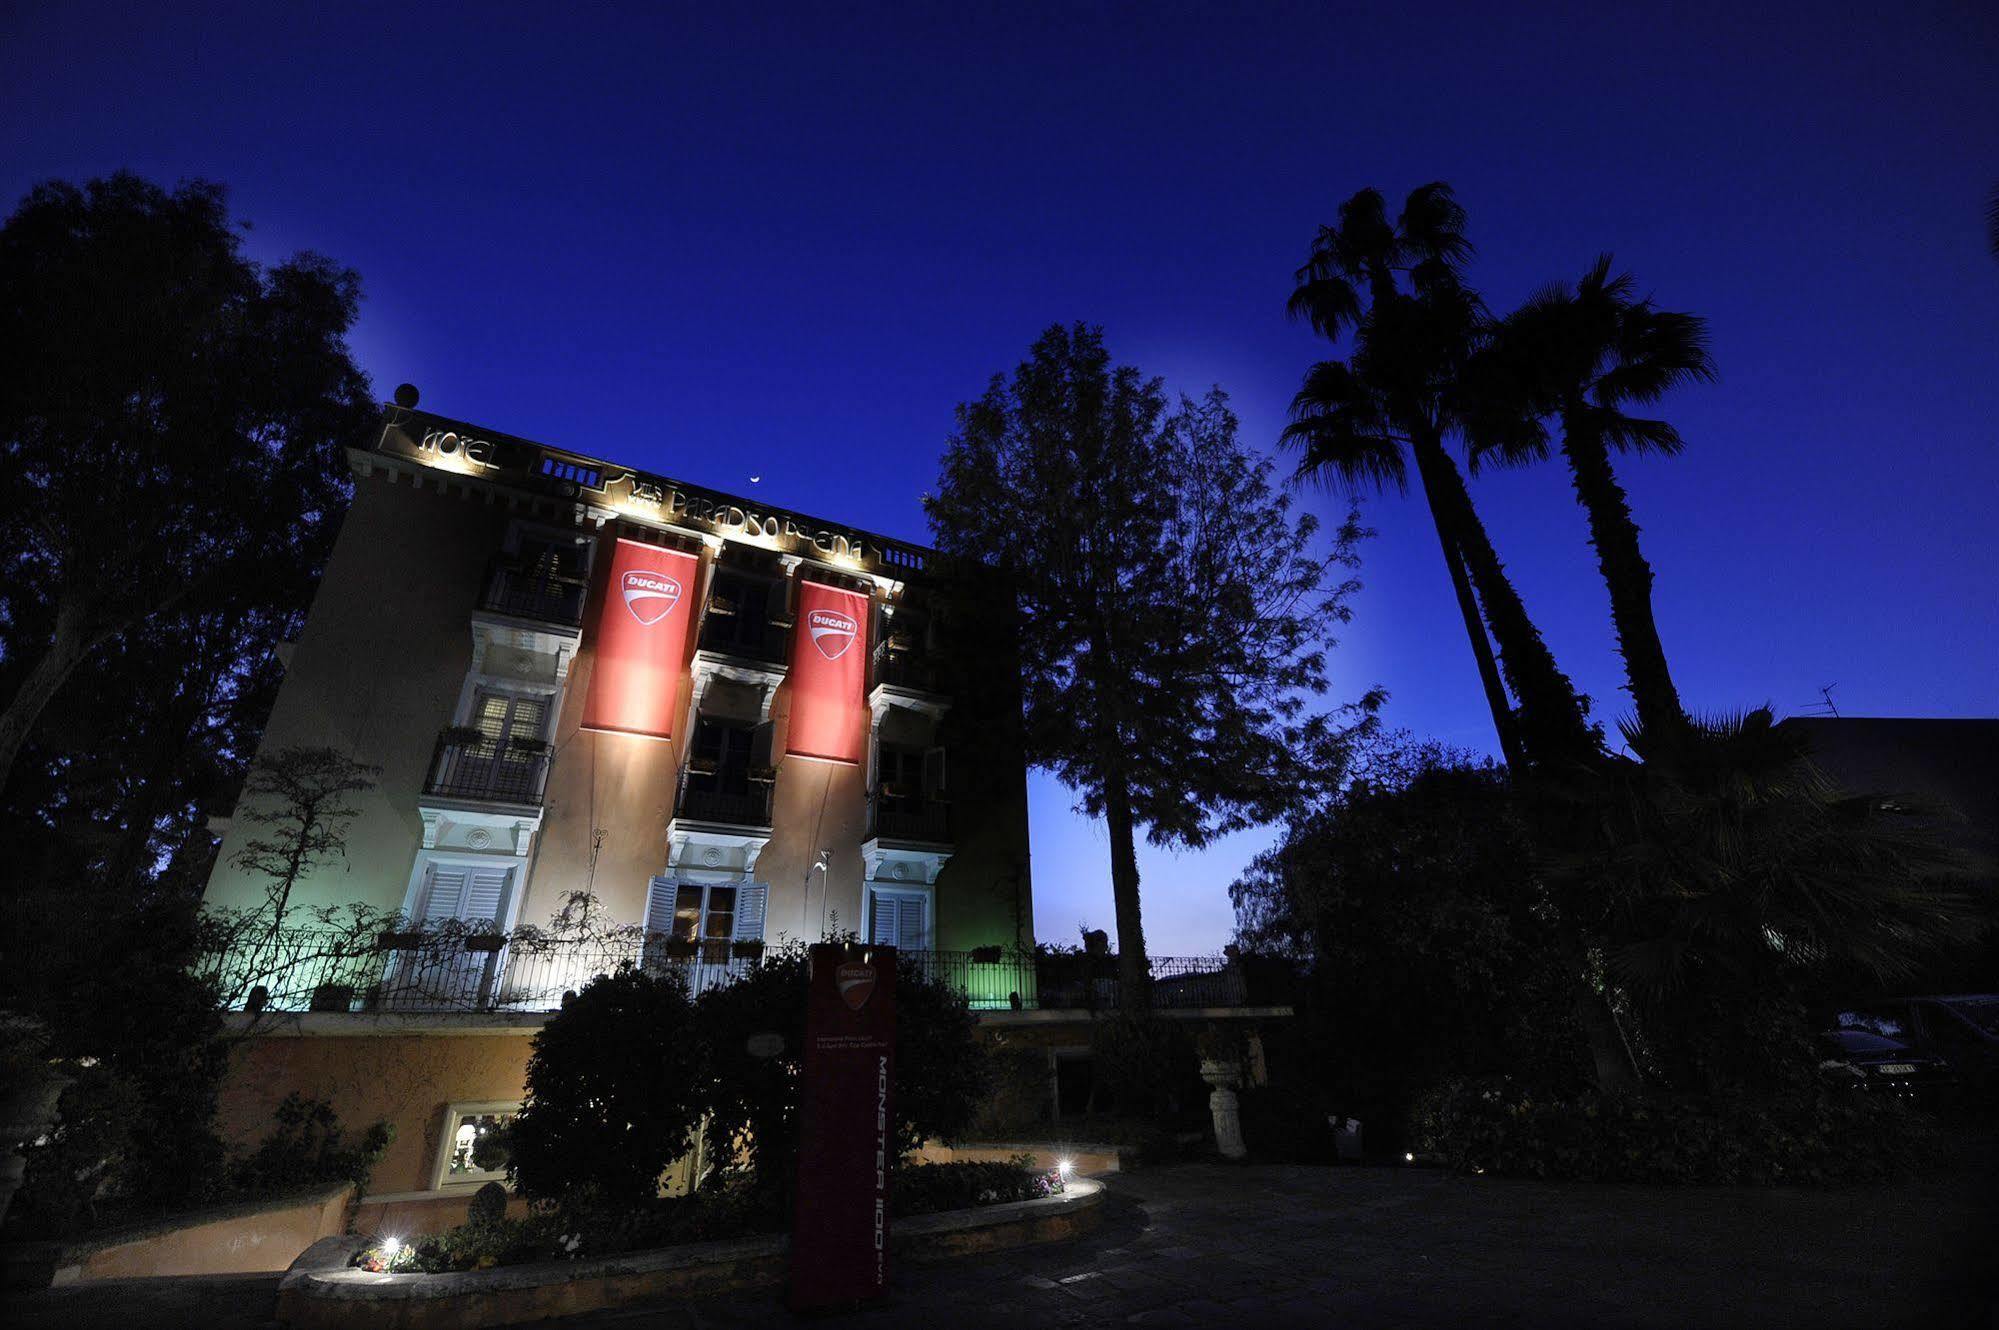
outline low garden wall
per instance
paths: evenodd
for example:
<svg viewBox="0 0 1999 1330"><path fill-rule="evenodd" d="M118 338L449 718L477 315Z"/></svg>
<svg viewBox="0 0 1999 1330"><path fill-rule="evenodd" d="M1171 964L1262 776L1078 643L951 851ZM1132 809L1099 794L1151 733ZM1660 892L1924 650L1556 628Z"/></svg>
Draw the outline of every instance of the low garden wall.
<svg viewBox="0 0 1999 1330"><path fill-rule="evenodd" d="M1118 1172L1121 1168L1119 1148L1111 1143L1053 1142L1041 1140L1022 1142L966 1142L952 1147L935 1141L926 1143L913 1157L915 1162L926 1164L961 1162L1007 1162L1021 1155L1031 1156L1038 1171L1053 1171L1065 1160L1071 1165L1074 1177L1089 1177Z"/></svg>
<svg viewBox="0 0 1999 1330"><path fill-rule="evenodd" d="M318 1241L299 1258L281 1285L277 1307L280 1323L306 1330L344 1330L348 1327L397 1327L406 1330L470 1330L627 1306L668 1298L704 1296L782 1282L789 1266L789 1237L777 1235L635 1253L595 1260L539 1263L451 1274L377 1274L354 1269L348 1262L368 1241L351 1235ZM1072 1238L1090 1229L1100 1217L1101 1184L1080 1180L1059 1196L901 1219L893 1226L896 1256L918 1262Z"/></svg>
<svg viewBox="0 0 1999 1330"><path fill-rule="evenodd" d="M268 1272L288 1269L315 1242L344 1232L355 1189L351 1182L275 1201L248 1202L175 1216L150 1224L61 1245L51 1282L60 1285L107 1279Z"/></svg>

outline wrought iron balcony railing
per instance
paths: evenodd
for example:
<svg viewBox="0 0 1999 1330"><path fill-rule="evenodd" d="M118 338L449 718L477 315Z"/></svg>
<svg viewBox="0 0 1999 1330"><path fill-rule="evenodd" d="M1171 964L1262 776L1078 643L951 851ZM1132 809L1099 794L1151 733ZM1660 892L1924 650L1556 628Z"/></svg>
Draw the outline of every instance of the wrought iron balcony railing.
<svg viewBox="0 0 1999 1330"><path fill-rule="evenodd" d="M479 608L495 613L574 628L581 624L588 592L587 580L524 567L502 560L496 560L489 569Z"/></svg>
<svg viewBox="0 0 1999 1330"><path fill-rule="evenodd" d="M426 794L469 801L531 806L542 805L551 755L546 743L501 742L485 737L471 738L461 728L452 728L440 735L425 782Z"/></svg>
<svg viewBox="0 0 1999 1330"><path fill-rule="evenodd" d="M703 617L698 642L699 649L769 665L784 666L788 663L790 631L786 625L758 617L741 614L733 609L720 608L712 601L708 613Z"/></svg>
<svg viewBox="0 0 1999 1330"><path fill-rule="evenodd" d="M680 774L674 810L674 818L759 829L769 828L772 823L772 795L774 780L753 779L749 773L720 768L708 771L700 769L697 758L683 766Z"/></svg>
<svg viewBox="0 0 1999 1330"><path fill-rule="evenodd" d="M876 644L871 654L868 684L869 691L885 686L926 693L941 693L939 674L932 659L919 652L893 649L887 640Z"/></svg>
<svg viewBox="0 0 1999 1330"><path fill-rule="evenodd" d="M893 798L884 796L878 791L871 794L869 802L868 839L904 840L934 844L951 844L950 806L944 802L919 798Z"/></svg>
<svg viewBox="0 0 1999 1330"><path fill-rule="evenodd" d="M220 1004L227 1009L293 1013L551 1012L593 978L627 965L681 977L695 993L735 980L764 962L762 944L678 943L661 934L568 940L531 932L483 936L461 930L357 935L322 929L286 929L240 939L201 958L195 973L215 986ZM965 995L972 1010L1115 1011L1123 1004L1116 956L1011 951L995 947L978 951L904 951L902 964ZM1289 1003L1288 971L1230 957L1154 958L1150 962L1150 1002L1156 1010L1224 1009Z"/></svg>

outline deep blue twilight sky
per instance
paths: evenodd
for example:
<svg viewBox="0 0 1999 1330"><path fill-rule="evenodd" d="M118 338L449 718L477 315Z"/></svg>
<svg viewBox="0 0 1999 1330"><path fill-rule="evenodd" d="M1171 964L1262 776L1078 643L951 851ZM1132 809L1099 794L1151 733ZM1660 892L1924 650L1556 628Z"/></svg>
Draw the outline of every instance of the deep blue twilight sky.
<svg viewBox="0 0 1999 1330"><path fill-rule="evenodd" d="M1999 10L1988 5L1678 6L1639 18L1602 4L1503 17L1512 6L629 6L133 6L9 4L0 9L0 188L10 205L32 181L115 170L226 181L259 257L317 248L360 270L368 299L354 342L381 395L409 379L436 411L740 491L862 525L915 540L951 412L1054 320L1100 322L1115 354L1193 393L1217 381L1232 393L1249 439L1269 447L1302 369L1325 349L1281 312L1310 235L1354 189L1450 180L1471 212L1478 283L1502 308L1610 248L1666 306L1708 316L1723 380L1665 405L1690 444L1683 458L1624 467L1658 577L1658 613L1680 685L1694 706L1805 709L1828 683L1843 713L1960 716L1999 713L1999 265L1985 249L1981 214L1999 175ZM1463 746L1489 747L1490 729L1426 515L1415 499L1371 502L1364 592L1333 663L1341 696L1385 685L1391 721ZM1476 497L1534 611L1571 673L1615 715L1624 710L1602 594L1564 476L1552 469L1481 478ZM1032 784L1038 934L1047 940L1111 922L1105 841L1050 781ZM1149 940L1160 955L1212 950L1229 935L1228 882L1268 833L1145 863Z"/></svg>

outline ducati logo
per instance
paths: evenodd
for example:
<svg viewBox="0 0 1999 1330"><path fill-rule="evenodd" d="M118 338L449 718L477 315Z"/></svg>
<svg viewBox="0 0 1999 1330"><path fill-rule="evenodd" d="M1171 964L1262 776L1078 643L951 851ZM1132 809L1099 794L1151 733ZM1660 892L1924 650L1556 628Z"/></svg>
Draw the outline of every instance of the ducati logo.
<svg viewBox="0 0 1999 1330"><path fill-rule="evenodd" d="M856 962L839 965L835 973L836 986L843 1000L851 1010L859 1011L871 997L876 985L876 970L872 965Z"/></svg>
<svg viewBox="0 0 1999 1330"><path fill-rule="evenodd" d="M624 600L631 613L642 625L651 626L671 612L683 593L679 582L662 574L648 571L627 571L622 575L621 588Z"/></svg>
<svg viewBox="0 0 1999 1330"><path fill-rule="evenodd" d="M835 611L812 610L807 617L807 625L813 644L826 659L838 660L853 643L858 627L857 622L853 617Z"/></svg>

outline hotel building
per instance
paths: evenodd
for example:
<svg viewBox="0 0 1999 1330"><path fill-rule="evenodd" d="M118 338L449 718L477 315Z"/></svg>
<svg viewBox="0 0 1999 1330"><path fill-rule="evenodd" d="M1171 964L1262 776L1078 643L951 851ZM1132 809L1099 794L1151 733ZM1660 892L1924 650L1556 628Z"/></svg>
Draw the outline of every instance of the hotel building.
<svg viewBox="0 0 1999 1330"><path fill-rule="evenodd" d="M1036 1006L1026 805L1008 607L941 573L924 548L413 409L391 406L372 445L351 450L355 494L262 741L261 758L295 747L329 748L376 769L370 788L347 797L343 848L295 884L277 940L254 931L217 973L244 1040L223 1093L224 1134L254 1141L287 1091L330 1098L351 1127L386 1117L397 1136L374 1179L380 1205L409 1207L485 1181L462 1148L481 1121L513 1111L520 1098L529 1037L568 992L621 961L679 967L697 989L755 961L760 945L850 932L921 954L983 1007L1014 1012ZM243 867L241 851L274 828L245 815L260 796L249 794L225 829L206 899L216 909L267 910L272 878ZM358 906L370 923L341 932Z"/></svg>

